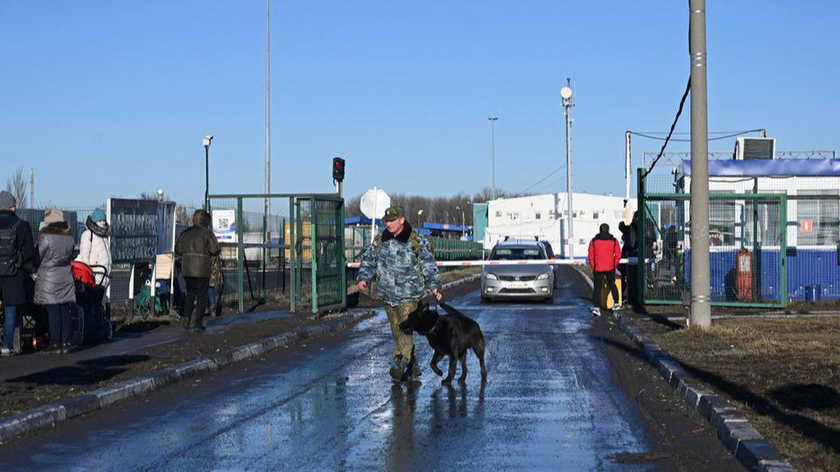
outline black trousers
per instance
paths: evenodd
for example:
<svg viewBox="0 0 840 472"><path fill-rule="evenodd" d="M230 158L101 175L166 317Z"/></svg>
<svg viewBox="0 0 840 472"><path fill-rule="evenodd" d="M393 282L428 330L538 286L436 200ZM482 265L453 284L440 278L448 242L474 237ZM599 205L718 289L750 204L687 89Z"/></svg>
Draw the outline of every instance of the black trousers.
<svg viewBox="0 0 840 472"><path fill-rule="evenodd" d="M203 278L185 277L186 287L186 301L184 309L184 325L189 326L192 316L193 311L195 311L195 328L204 328L202 323L206 308L208 299L209 278Z"/></svg>
<svg viewBox="0 0 840 472"><path fill-rule="evenodd" d="M69 303L46 305L45 307L48 314L48 319L50 338L50 345L54 347L58 346L58 343L66 343L69 341L71 326L71 309L73 305Z"/></svg>
<svg viewBox="0 0 840 472"><path fill-rule="evenodd" d="M609 287L615 303L618 303L619 297L618 291L615 282L615 271L610 271L600 272L596 271L594 274L594 283L592 299L593 306L600 307L600 295L605 279Z"/></svg>

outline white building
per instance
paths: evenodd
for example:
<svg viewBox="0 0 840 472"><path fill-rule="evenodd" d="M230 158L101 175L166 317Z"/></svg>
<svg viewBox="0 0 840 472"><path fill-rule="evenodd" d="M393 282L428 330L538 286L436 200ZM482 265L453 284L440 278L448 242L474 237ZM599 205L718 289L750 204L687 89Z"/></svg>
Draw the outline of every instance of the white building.
<svg viewBox="0 0 840 472"><path fill-rule="evenodd" d="M493 200L488 203L488 224L484 240L484 248L489 250L498 242L508 237L515 238L529 238L537 237L550 243L558 257L569 257L569 248L567 238L567 220L568 216L567 193L562 193ZM623 197L578 193L574 193L573 200L574 237L574 258L586 258L589 240L598 232L599 225L603 223L609 224L611 233L620 240L619 221L629 222L636 207L636 199L631 199L625 209Z"/></svg>

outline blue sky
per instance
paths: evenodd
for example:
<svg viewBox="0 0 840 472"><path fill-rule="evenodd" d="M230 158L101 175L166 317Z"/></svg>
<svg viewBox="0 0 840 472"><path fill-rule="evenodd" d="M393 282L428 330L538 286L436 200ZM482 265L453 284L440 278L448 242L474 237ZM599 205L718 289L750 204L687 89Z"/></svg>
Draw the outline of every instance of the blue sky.
<svg viewBox="0 0 840 472"><path fill-rule="evenodd" d="M687 39L688 6L686 1L414 1L272 1L272 189L277 192L330 192L330 157L347 158L346 194L355 195L375 185L392 192L437 195L471 192L491 183L489 115L495 115L498 187L519 192L564 163L564 127L559 91L568 76L576 80L574 163L575 191L623 193L624 130L667 131L689 74ZM215 192L261 192L263 188L265 3L261 1L31 1L0 2L0 184L19 166L36 168L38 200L75 206L91 205L111 196L131 197L160 187L178 202L201 202L204 188L202 135L215 134L211 152L211 190ZM840 141L840 96L837 92L840 5L830 1L708 2L709 126L713 132L766 127L780 150L835 149ZM534 190L563 191L563 173L558 173ZM636 140L635 150L658 150L659 142ZM734 140L711 144L711 150L732 150ZM688 108L678 130L688 131Z"/></svg>

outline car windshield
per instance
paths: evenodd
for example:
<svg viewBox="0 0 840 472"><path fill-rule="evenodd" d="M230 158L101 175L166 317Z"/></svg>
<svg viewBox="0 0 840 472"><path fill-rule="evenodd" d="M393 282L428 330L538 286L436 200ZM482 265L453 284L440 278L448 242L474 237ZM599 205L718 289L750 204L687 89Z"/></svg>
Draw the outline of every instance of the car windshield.
<svg viewBox="0 0 840 472"><path fill-rule="evenodd" d="M491 255L490 260L539 260L544 258L538 248L496 248Z"/></svg>

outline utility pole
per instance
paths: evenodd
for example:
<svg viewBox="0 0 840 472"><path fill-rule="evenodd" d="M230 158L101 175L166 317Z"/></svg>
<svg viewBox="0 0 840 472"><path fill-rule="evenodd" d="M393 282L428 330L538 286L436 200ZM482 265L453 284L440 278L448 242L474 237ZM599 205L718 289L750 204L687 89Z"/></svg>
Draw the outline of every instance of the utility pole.
<svg viewBox="0 0 840 472"><path fill-rule="evenodd" d="M263 231L263 239L264 243L270 242L271 235L269 228L270 220L271 200L269 196L271 192L270 175L271 163L270 140L271 135L270 130L270 0L266 0L266 62L265 95L265 193ZM263 267L263 283L264 281L266 268L270 255L264 246L262 253ZM264 282L262 287L265 288Z"/></svg>
<svg viewBox="0 0 840 472"><path fill-rule="evenodd" d="M572 135L571 130L572 122L571 109L574 104L570 78L567 78L567 86L561 89L561 93L562 103L565 108L566 130L566 157L567 179L567 189L568 233L567 238L569 246L569 258L574 260L574 235L573 212L573 195L572 172Z"/></svg>
<svg viewBox="0 0 840 472"><path fill-rule="evenodd" d="M690 80L691 94L691 166L690 213L691 227L690 232L691 254L691 293L689 321L690 325L706 329L711 328L710 291L709 229L708 125L707 106L706 22L705 0L690 0L690 29L689 33L691 76Z"/></svg>
<svg viewBox="0 0 840 472"><path fill-rule="evenodd" d="M492 116L487 118L491 123L491 135L492 157L492 199L495 200L496 198L496 170L495 147L495 123L498 119L498 117Z"/></svg>
<svg viewBox="0 0 840 472"><path fill-rule="evenodd" d="M265 191L266 195L265 200L265 216L264 231L268 232L267 226L269 221L270 213L270 198L267 196L271 193L270 174L270 164L271 160L270 143L270 42L270 0L266 0L266 67L265 90Z"/></svg>
<svg viewBox="0 0 840 472"><path fill-rule="evenodd" d="M34 167L30 167L30 201L28 206L31 208L36 208L35 199L35 174Z"/></svg>

